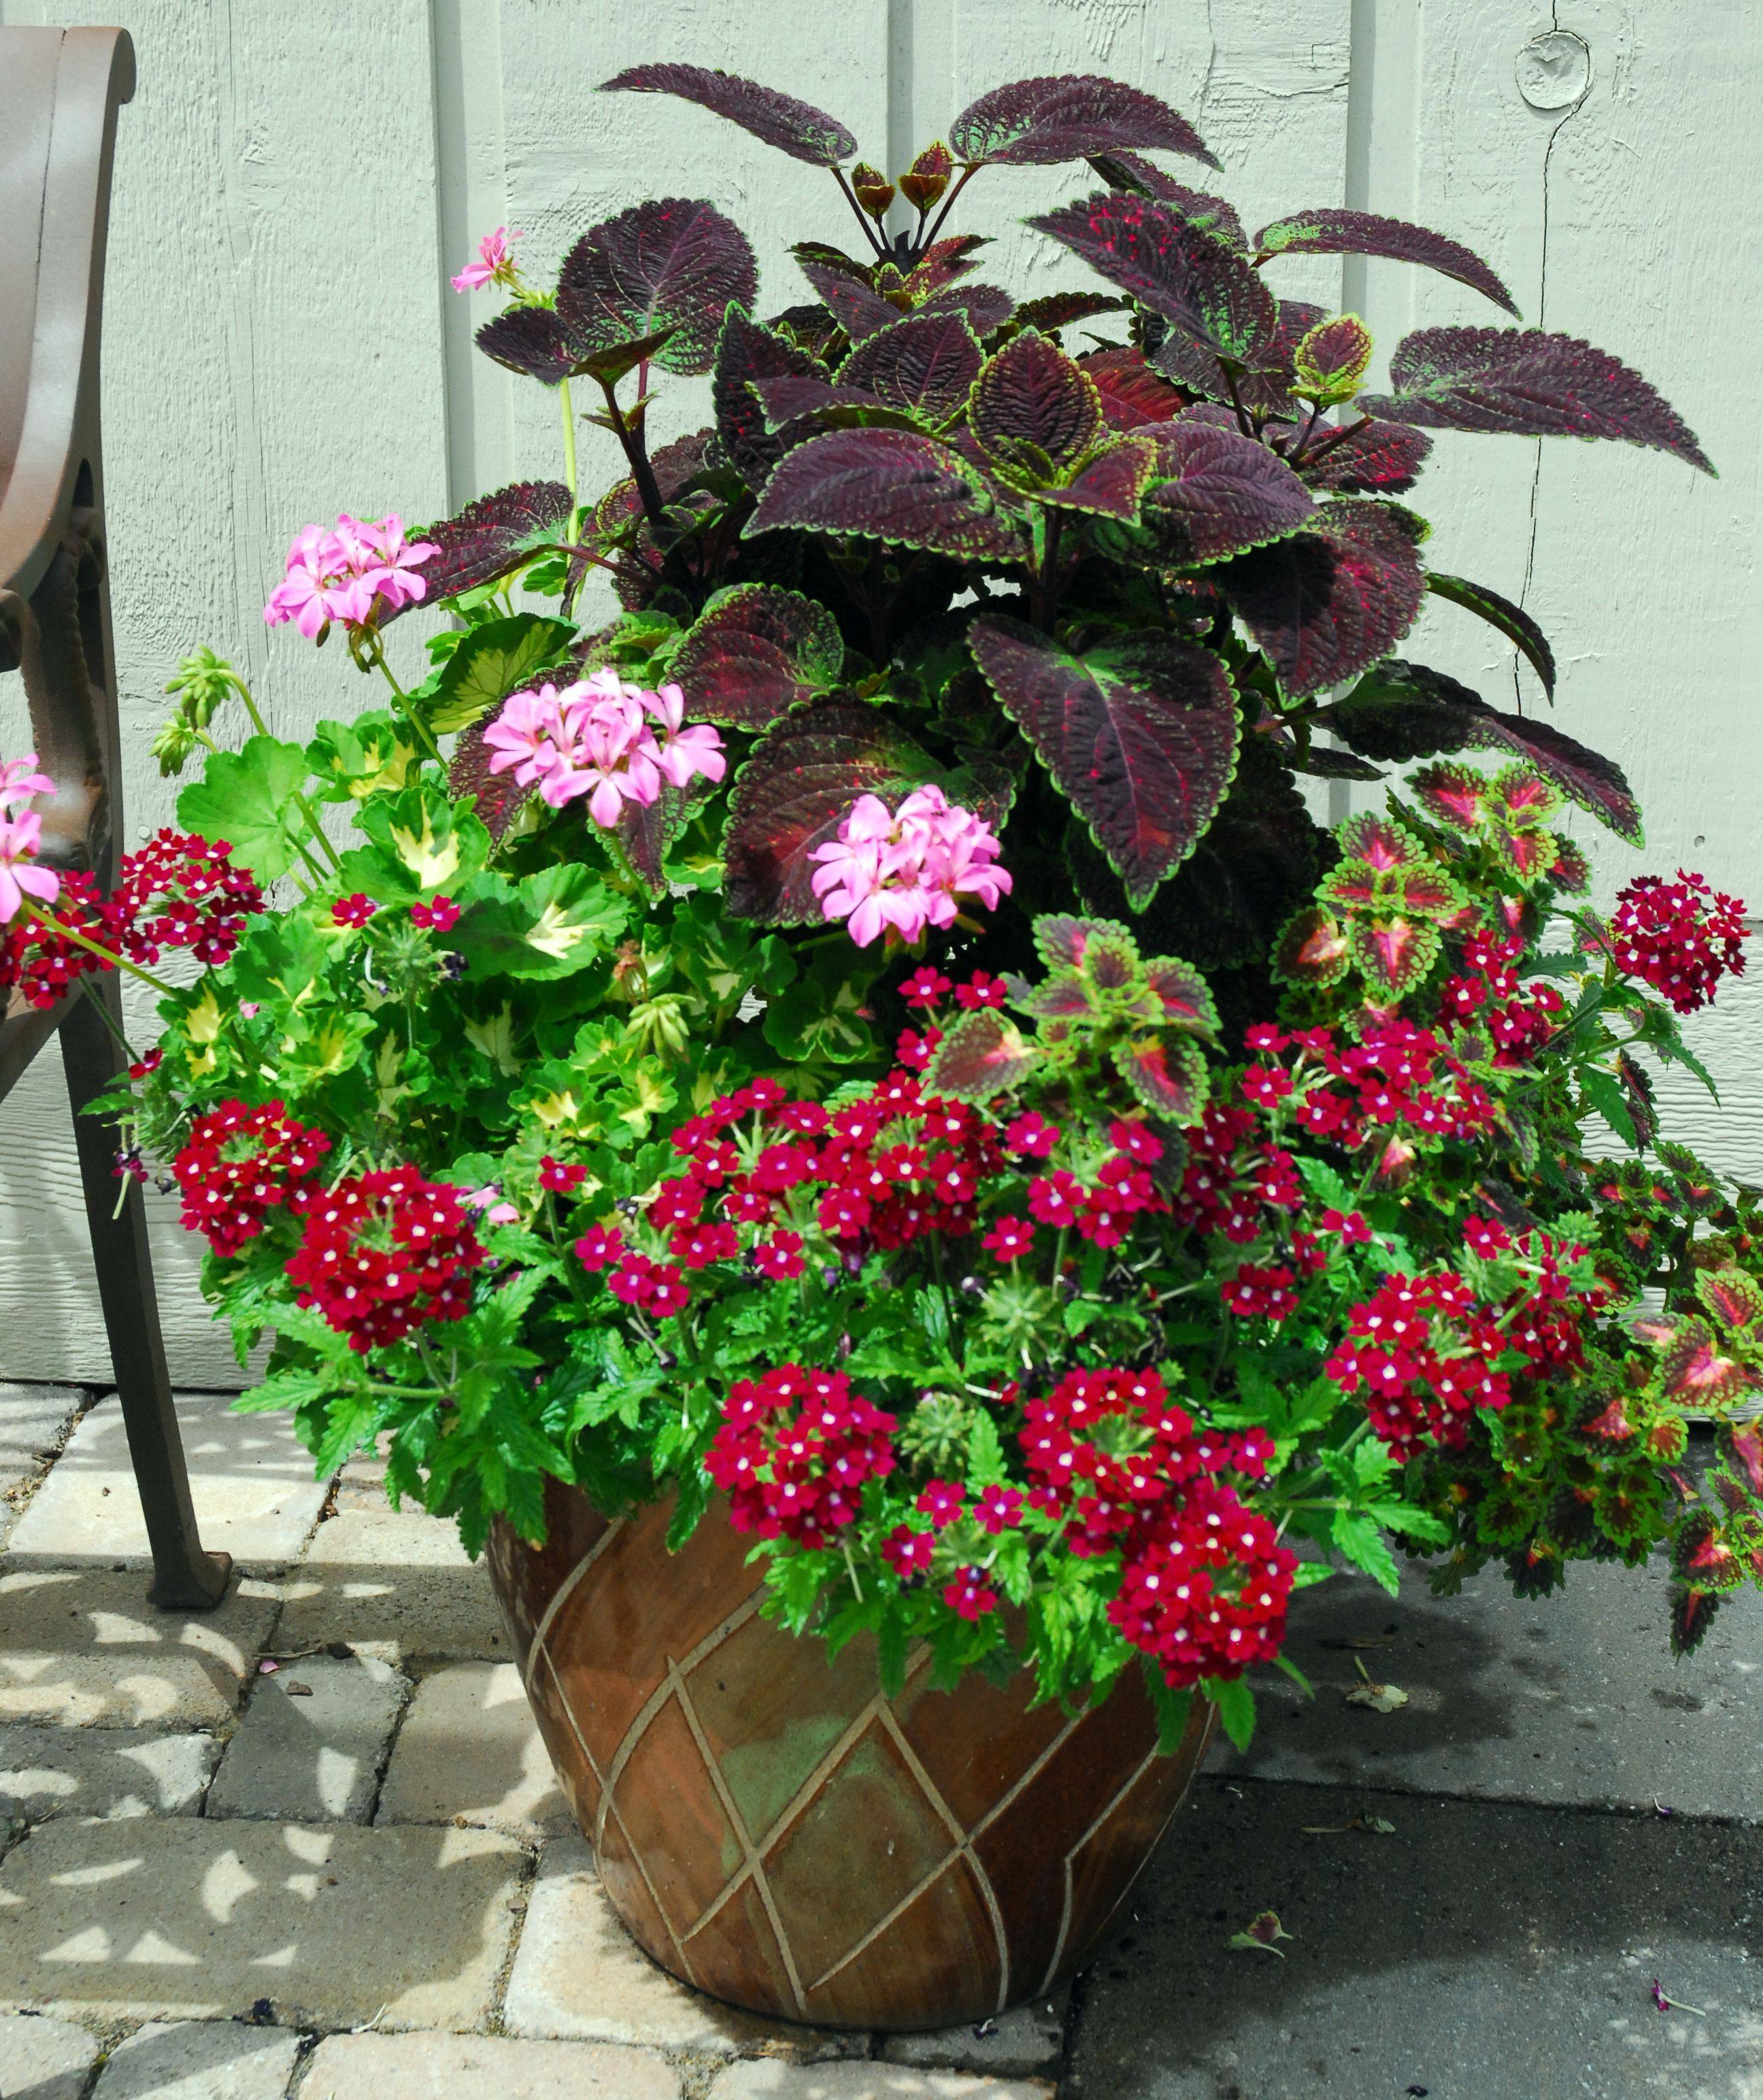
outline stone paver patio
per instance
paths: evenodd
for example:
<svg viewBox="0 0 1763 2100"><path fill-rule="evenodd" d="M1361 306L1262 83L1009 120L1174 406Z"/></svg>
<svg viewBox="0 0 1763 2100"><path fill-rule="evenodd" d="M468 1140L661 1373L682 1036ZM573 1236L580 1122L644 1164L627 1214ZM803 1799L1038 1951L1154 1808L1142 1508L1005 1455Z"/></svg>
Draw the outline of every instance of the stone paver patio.
<svg viewBox="0 0 1763 2100"><path fill-rule="evenodd" d="M481 1568L466 1560L448 1525L387 1507L371 1462L318 1488L285 1424L196 1396L181 1403L205 1542L234 1553L241 1576L218 1612L180 1619L145 1605L139 1519L114 1402L67 1388L0 1386L0 2100L1264 2100L1429 2093L1435 2100L1763 2100L1763 1608L1741 1598L1691 1663L1666 1656L1657 1583L1580 1570L1563 1598L1526 1606L1488 1581L1445 1603L1414 1579L1397 1601L1359 1582L1307 1592L1291 1653L1318 1688L1314 1703L1270 1688L1253 1755L1217 1754L1102 1957L1058 2004L1029 2005L981 2030L884 2040L772 2025L696 1996L648 1963L610 1913L532 1729ZM1279 1958L1228 1948L1231 1934L1270 1907L1291 1935ZM1394 1714L1345 1704L1360 1665L1410 1694Z"/></svg>

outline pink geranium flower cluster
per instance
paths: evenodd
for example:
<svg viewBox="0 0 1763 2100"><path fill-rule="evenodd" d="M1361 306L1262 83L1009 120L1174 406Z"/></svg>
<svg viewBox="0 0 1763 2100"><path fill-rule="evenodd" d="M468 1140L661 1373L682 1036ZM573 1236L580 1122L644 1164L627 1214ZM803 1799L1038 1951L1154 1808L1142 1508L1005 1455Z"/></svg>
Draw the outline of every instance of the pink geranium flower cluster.
<svg viewBox="0 0 1763 2100"><path fill-rule="evenodd" d="M837 839L815 849L812 887L828 920L844 920L853 942L865 946L889 928L908 944L920 939L929 926L944 928L955 923L961 896L976 897L990 911L1013 886L1010 874L997 864L1000 845L988 823L974 812L948 802L942 790L933 785L914 790L893 810L875 794L859 796L841 825Z"/></svg>
<svg viewBox="0 0 1763 2100"><path fill-rule="evenodd" d="M304 527L289 549L284 581L275 589L264 608L264 620L272 625L290 622L307 639L320 638L334 620L352 629L372 626L382 614L422 600L427 588L418 567L438 550L431 542L407 543L402 521L396 513L369 523L342 513L334 530L315 524Z"/></svg>
<svg viewBox="0 0 1763 2100"><path fill-rule="evenodd" d="M493 284L515 288L519 276L511 253L511 242L524 237L521 231L499 227L479 240L477 259L471 262L450 280L454 290L466 293Z"/></svg>
<svg viewBox="0 0 1763 2100"><path fill-rule="evenodd" d="M0 761L0 927L8 924L21 915L27 895L46 903L58 894L59 880L52 871L33 864L41 846L41 818L28 805L38 795L54 792L54 783L38 770L37 754L29 752L20 759Z"/></svg>
<svg viewBox="0 0 1763 2100"><path fill-rule="evenodd" d="M684 698L679 686L669 682L655 692L625 682L608 668L560 689L550 683L511 695L484 735L492 773L511 770L519 787L532 788L554 809L586 796L590 815L603 829L615 827L627 802L646 806L657 800L664 781L683 789L696 776L717 783L723 777L727 765L719 733L708 725L683 726Z"/></svg>

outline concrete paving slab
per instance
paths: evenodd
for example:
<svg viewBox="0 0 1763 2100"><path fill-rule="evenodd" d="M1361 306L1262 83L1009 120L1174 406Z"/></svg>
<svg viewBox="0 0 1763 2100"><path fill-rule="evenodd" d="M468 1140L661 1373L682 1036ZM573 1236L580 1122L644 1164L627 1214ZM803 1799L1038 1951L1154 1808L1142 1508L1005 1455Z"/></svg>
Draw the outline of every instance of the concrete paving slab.
<svg viewBox="0 0 1763 2100"><path fill-rule="evenodd" d="M293 2032L232 2022L150 2023L119 2045L107 2062L94 2091L93 2100L283 2100L298 2058L301 2037Z"/></svg>
<svg viewBox="0 0 1763 2100"><path fill-rule="evenodd" d="M472 2028L487 2016L507 1949L525 1855L501 1833L460 1829L320 1827L171 1818L90 1824L56 1821L32 1833L0 1862L0 2003L104 2019L222 2019L259 2010L282 2026Z"/></svg>
<svg viewBox="0 0 1763 2100"><path fill-rule="evenodd" d="M573 1816L559 1787L515 1665L470 1662L447 1665L423 1678L406 1713L391 1759L375 1819L378 1823L464 1821L532 1838L573 1829Z"/></svg>
<svg viewBox="0 0 1763 2100"><path fill-rule="evenodd" d="M586 1843L574 1838L554 1840L543 1852L506 1995L503 2020L510 2033L524 2036L596 2040L727 2056L772 2049L795 2057L816 2057L861 2049L864 2038L828 2035L815 2029L763 2020L709 1999L686 1988L651 1961L627 1933L601 1890Z"/></svg>
<svg viewBox="0 0 1763 2100"><path fill-rule="evenodd" d="M1313 1703L1275 1672L1257 1675L1260 1727L1246 1759L1221 1741L1211 1754L1213 1768L1279 1779L1360 1783L1483 1798L1650 1808L1655 1799L1680 1812L1763 1820L1763 1594L1744 1590L1724 1604L1700 1650L1680 1662L1668 1653L1665 1568L1656 1563L1638 1572L1607 1565L1574 1567L1562 1590L1543 1600L1518 1600L1498 1574L1486 1571L1454 1599L1433 1597L1417 1569L1407 1569L1396 1600L1365 1578L1338 1577L1297 1595L1288 1652L1317 1690ZM1407 1691L1408 1705L1385 1715L1344 1701L1359 1680L1355 1657L1373 1677ZM1355 1650L1339 1643L1394 1631L1393 1642Z"/></svg>
<svg viewBox="0 0 1763 2100"><path fill-rule="evenodd" d="M203 1734L165 1734L148 1730L82 1730L51 1727L0 1727L0 1818L14 1814L38 1823L58 1815L128 1817L149 1814L191 1814L198 1811L222 1748L216 1738Z"/></svg>
<svg viewBox="0 0 1763 2100"><path fill-rule="evenodd" d="M1015 2008L995 2020L942 2031L893 2036L883 2040L878 2054L888 2062L921 2068L944 2068L984 2072L999 2076L1054 2074L1063 2051L1068 1995L1062 1991L1056 1999L1043 1999Z"/></svg>
<svg viewBox="0 0 1763 2100"><path fill-rule="evenodd" d="M322 1522L286 1586L287 1603L277 1635L285 1649L322 1646L337 1639L395 1665L406 1658L503 1659L510 1652L484 1566L466 1555L453 1520L387 1509L343 1511Z"/></svg>
<svg viewBox="0 0 1763 2100"><path fill-rule="evenodd" d="M234 1414L227 1395L184 1395L175 1401L193 1500L205 1547L230 1552L241 1570L283 1567L296 1557L318 1515L328 1489L314 1477L311 1459L284 1416ZM148 1546L118 1401L113 1394L83 1414L62 1454L11 1534L7 1550L11 1561L61 1565L95 1560L148 1565Z"/></svg>
<svg viewBox="0 0 1763 2100"><path fill-rule="evenodd" d="M1010 2080L950 2071L925 2071L882 2062L842 2062L800 2067L771 2060L738 2063L718 2074L709 2088L710 2100L1051 2100L1054 2089L1045 2082Z"/></svg>
<svg viewBox="0 0 1763 2100"><path fill-rule="evenodd" d="M18 2100L82 2100L92 2064L100 2052L98 2040L78 2027L57 2018L27 2015L0 2016L0 2095L18 2096Z"/></svg>
<svg viewBox="0 0 1763 2100"><path fill-rule="evenodd" d="M28 1385L0 1382L0 1544L3 1544L49 1458L59 1449L87 1395L83 1388L68 1386Z"/></svg>
<svg viewBox="0 0 1763 2100"><path fill-rule="evenodd" d="M300 2100L453 2100L461 2094L492 2093L497 2100L678 2100L679 2077L663 2058L647 2051L601 2044L509 2040L475 2036L374 2033L329 2036L319 2044L300 2089Z"/></svg>
<svg viewBox="0 0 1763 2100"><path fill-rule="evenodd" d="M274 1674L256 1676L242 1721L227 1747L208 1802L208 1815L296 1821L365 1823L371 1818L392 1732L410 1688L409 1681L385 1662L372 1657L314 1655L290 1660Z"/></svg>
<svg viewBox="0 0 1763 2100"><path fill-rule="evenodd" d="M214 1611L188 1616L158 1612L148 1604L141 1573L15 1568L0 1574L0 1722L48 1722L64 1727L152 1727L170 1732L229 1723L247 1677L276 1618L280 1597L272 1586L248 1577L236 1582Z"/></svg>
<svg viewBox="0 0 1763 2100"><path fill-rule="evenodd" d="M1070 2100L1356 2100L1422 2091L1439 2100L1742 2100L1762 2091L1763 1833L1728 1825L1296 1785L1201 1780L1085 1982L1067 2090ZM1270 1908L1290 1935L1280 1958L1227 1948L1228 1937ZM1337 1829L1361 1809L1395 1825L1391 1834ZM1654 1979L1669 1997L1699 2012L1657 2010Z"/></svg>

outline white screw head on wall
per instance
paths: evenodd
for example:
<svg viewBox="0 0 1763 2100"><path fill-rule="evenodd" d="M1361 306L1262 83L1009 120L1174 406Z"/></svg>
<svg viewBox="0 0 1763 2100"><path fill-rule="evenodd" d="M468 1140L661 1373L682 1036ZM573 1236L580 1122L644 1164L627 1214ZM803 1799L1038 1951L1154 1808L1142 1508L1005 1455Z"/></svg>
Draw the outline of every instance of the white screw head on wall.
<svg viewBox="0 0 1763 2100"><path fill-rule="evenodd" d="M1543 112L1566 109L1581 100L1591 85L1592 63L1589 46L1583 38L1571 31L1555 29L1537 35L1519 50L1515 60L1515 75L1521 94L1531 107Z"/></svg>

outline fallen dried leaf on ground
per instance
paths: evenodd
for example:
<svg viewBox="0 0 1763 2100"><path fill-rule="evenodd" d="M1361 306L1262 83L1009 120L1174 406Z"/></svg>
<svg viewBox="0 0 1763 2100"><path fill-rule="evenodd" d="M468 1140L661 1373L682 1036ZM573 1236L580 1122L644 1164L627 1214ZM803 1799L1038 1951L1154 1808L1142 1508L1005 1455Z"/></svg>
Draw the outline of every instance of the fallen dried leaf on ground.
<svg viewBox="0 0 1763 2100"><path fill-rule="evenodd" d="M1284 1930L1277 1913L1270 1909L1257 1915L1245 1929L1231 1936L1226 1945L1232 1949L1267 1952L1284 1959L1282 1950L1275 1942L1294 1937Z"/></svg>
<svg viewBox="0 0 1763 2100"><path fill-rule="evenodd" d="M1363 1682L1344 1695L1345 1703L1365 1707L1381 1714L1395 1711L1408 1704L1409 1694L1399 1687L1378 1683L1372 1679L1361 1661L1354 1659Z"/></svg>

